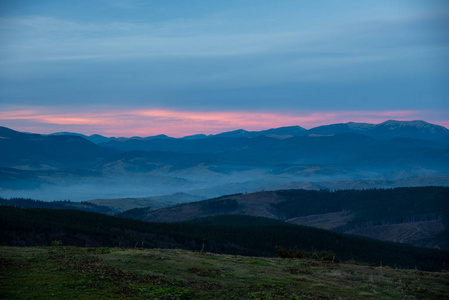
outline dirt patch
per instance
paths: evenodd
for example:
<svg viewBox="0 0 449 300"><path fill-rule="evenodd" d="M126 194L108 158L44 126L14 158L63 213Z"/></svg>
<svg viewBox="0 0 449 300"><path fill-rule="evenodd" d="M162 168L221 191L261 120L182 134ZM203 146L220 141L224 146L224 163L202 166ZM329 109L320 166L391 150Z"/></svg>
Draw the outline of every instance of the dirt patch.
<svg viewBox="0 0 449 300"><path fill-rule="evenodd" d="M416 241L422 241L436 236L445 229L442 220L431 220L433 221L412 222L397 224L384 225L367 227L352 229L344 232L350 234L359 235L371 238L387 241L411 244L415 244Z"/></svg>
<svg viewBox="0 0 449 300"><path fill-rule="evenodd" d="M354 214L349 211L345 211L341 212L337 212L321 214L312 215L301 217L292 218L285 221L290 223L312 227L324 229L332 229L341 226L345 225L354 218Z"/></svg>

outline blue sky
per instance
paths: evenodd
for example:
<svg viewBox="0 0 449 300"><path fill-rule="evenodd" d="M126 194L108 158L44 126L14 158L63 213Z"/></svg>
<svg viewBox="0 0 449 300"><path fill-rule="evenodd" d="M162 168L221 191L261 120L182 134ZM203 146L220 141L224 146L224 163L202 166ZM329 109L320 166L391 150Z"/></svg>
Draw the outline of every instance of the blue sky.
<svg viewBox="0 0 449 300"><path fill-rule="evenodd" d="M0 123L18 130L48 132L67 130L110 135L169 133L173 135L230 130L239 128L258 129L288 125L312 126L331 122L360 121L374 122L389 119L421 119L448 126L449 117L449 1L142 1L138 0L44 1L21 1L5 0L0 2ZM271 115L266 122L256 122L258 113ZM233 112L240 117L216 120L217 116L229 116ZM95 119L95 111L107 115L102 119ZM255 118L254 122L245 121L245 113ZM108 122L115 117L126 121L119 123ZM139 118L138 111L144 111L145 118ZM184 126L183 131L176 132L176 126Z"/></svg>

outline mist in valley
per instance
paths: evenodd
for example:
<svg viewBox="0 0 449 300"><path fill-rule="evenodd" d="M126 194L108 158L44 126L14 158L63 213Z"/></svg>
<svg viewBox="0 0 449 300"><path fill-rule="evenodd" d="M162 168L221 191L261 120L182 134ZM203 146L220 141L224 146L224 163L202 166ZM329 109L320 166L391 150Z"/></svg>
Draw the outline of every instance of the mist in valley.
<svg viewBox="0 0 449 300"><path fill-rule="evenodd" d="M4 198L28 198L46 201L69 200L78 202L96 199L121 198L134 198L167 195L178 193L184 193L204 199L237 193L248 193L256 191L299 188L310 189L344 189L353 188L357 189L436 185L444 186L449 184L449 174L442 172L424 169L404 170L398 170L394 168L387 170L353 170L327 167L315 165L307 166L279 166L271 168L263 167L239 170L220 168L220 172L216 171L216 166L199 165L195 167L170 171L170 167L166 167L146 173L116 172L109 174L98 173L93 176L87 176L73 172L62 173L57 172L42 174L37 172L32 179L22 179L11 182L6 181L0 182L0 196Z"/></svg>

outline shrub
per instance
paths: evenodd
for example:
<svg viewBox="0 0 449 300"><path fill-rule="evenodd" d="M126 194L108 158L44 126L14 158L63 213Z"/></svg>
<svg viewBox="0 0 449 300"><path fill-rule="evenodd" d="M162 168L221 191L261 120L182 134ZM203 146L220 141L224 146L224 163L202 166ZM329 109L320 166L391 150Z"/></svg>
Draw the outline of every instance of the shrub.
<svg viewBox="0 0 449 300"><path fill-rule="evenodd" d="M322 261L329 261L338 263L340 261L339 260L335 254L331 251L308 251L300 250L296 248L289 248L291 249L284 248L280 246L275 246L275 250L279 257L283 258L302 259L300 258L312 259Z"/></svg>
<svg viewBox="0 0 449 300"><path fill-rule="evenodd" d="M52 240L51 246L54 247L61 247L63 243L62 242L61 240L54 240L53 242Z"/></svg>

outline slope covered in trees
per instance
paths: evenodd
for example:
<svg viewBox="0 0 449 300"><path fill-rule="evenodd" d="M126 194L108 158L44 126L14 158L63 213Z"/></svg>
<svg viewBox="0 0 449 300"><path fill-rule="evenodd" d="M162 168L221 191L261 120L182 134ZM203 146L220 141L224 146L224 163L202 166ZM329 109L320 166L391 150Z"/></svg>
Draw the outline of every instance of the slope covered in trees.
<svg viewBox="0 0 449 300"><path fill-rule="evenodd" d="M287 190L230 195L203 201L179 205L150 212L144 209L137 209L121 214L120 216L154 222L174 222L192 220L198 218L226 214L236 214L266 217L285 221L291 223L329 229L339 232L356 234L385 240L402 242L422 246L449 249L449 241L447 237L449 214L449 188L443 187L417 187L409 188L358 190L321 191L301 190ZM392 234L399 230L401 234Z"/></svg>
<svg viewBox="0 0 449 300"><path fill-rule="evenodd" d="M190 223L148 223L87 212L71 210L25 209L3 206L0 210L0 244L11 246L32 246L49 245L55 240L61 240L63 244L88 247L101 246L147 247L166 248L180 248L194 250L203 249L210 252L259 256L276 256L275 247L292 248L309 251L333 251L341 261L351 260L368 262L378 265L387 265L400 268L417 268L425 270L440 270L447 264L448 252L431 249L418 248L409 246L372 240L364 238L344 235L328 231L294 225L268 219L243 216L222 216Z"/></svg>
<svg viewBox="0 0 449 300"><path fill-rule="evenodd" d="M78 210L87 211L111 215L116 213L116 211L109 207L98 205L88 202L73 202L68 200L45 202L47 201L42 201L30 199L18 198L5 199L0 197L0 206L10 206L24 208L35 208L58 209L73 209Z"/></svg>

